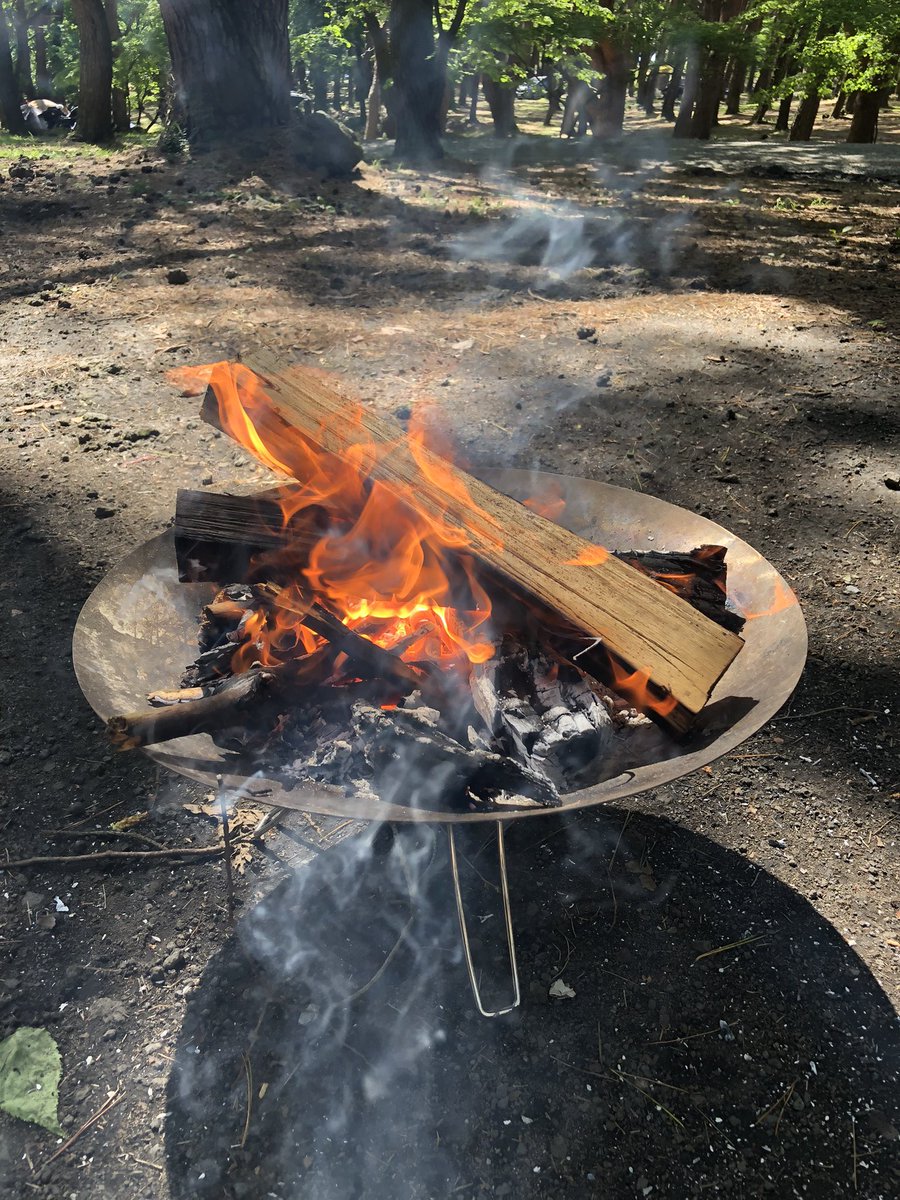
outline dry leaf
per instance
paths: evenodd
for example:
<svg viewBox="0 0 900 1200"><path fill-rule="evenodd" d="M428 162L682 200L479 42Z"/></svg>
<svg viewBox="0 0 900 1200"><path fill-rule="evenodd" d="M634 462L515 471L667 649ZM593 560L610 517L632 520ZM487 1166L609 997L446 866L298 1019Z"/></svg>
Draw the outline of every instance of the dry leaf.
<svg viewBox="0 0 900 1200"><path fill-rule="evenodd" d="M121 832L126 831L145 820L149 815L149 811L143 811L123 818L118 821L111 823L110 828Z"/></svg>

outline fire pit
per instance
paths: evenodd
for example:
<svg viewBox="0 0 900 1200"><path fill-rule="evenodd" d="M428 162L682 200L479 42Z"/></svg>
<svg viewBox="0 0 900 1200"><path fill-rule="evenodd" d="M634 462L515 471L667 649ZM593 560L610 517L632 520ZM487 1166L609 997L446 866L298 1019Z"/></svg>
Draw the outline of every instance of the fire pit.
<svg viewBox="0 0 900 1200"><path fill-rule="evenodd" d="M788 699L802 671L807 645L804 619L794 596L774 567L748 544L711 521L652 497L594 481L515 470L484 470L478 477L515 499L523 500L556 484L566 504L559 524L612 551L646 549L685 552L700 544L713 543L727 548L729 598L748 619L743 629L744 647L719 680L686 743L654 726L628 741L628 757L595 783L563 795L560 807L549 811L569 811L622 798L668 783L722 756L760 728ZM76 674L86 698L103 720L142 706L148 692L166 688L195 654L198 615L216 590L210 585L179 583L171 534L164 534L136 549L108 573L86 602L75 629L73 652ZM437 821L447 824L464 950L476 1002L484 1015L492 1015L481 1004L470 954L456 867L453 824L491 820L497 823L500 874L514 986L513 1008L519 1000L502 835L504 821L544 814L544 808L489 812L450 811L344 793L335 788L288 784L277 776L234 774L230 757L205 733L144 748L153 761L194 780L277 807L380 822Z"/></svg>

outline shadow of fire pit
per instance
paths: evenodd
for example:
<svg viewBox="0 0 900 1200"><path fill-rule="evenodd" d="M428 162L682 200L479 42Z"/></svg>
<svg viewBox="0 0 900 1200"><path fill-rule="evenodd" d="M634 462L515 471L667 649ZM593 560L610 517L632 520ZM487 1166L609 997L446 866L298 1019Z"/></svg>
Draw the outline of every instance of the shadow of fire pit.
<svg viewBox="0 0 900 1200"><path fill-rule="evenodd" d="M344 842L283 883L240 923L237 935L210 965L187 1013L168 1093L167 1156L172 1197L371 1197L634 1196L765 1193L827 1197L852 1193L871 1198L896 1194L898 1030L892 1007L862 962L805 900L743 858L663 820L606 810L511 827L508 834L509 866L524 996L521 1010L496 1022L478 1018L465 980L441 832L422 828ZM492 877L486 833L468 830L462 847L467 860L472 926L487 942L475 951L502 986L503 966L489 961L500 922L481 876ZM549 1000L548 988L559 976L576 992L574 999ZM759 940L698 959L705 952L752 936Z"/></svg>

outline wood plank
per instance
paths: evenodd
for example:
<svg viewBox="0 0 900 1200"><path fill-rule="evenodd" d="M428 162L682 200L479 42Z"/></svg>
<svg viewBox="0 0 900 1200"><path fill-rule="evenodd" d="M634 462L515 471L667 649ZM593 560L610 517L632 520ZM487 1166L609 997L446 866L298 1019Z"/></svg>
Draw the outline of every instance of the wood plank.
<svg viewBox="0 0 900 1200"><path fill-rule="evenodd" d="M715 624L665 588L573 533L539 515L425 449L412 449L401 427L339 394L315 373L301 367L283 367L269 352L257 351L243 362L262 381L261 403L254 409L254 423L264 440L284 438L286 425L325 451L342 458L350 446L367 440L385 447L372 466L371 474L426 514L467 532L473 554L519 589L534 596L585 635L599 639L624 662L641 671L690 713L699 713L714 686L744 644L737 635ZM202 416L229 432L208 392Z"/></svg>

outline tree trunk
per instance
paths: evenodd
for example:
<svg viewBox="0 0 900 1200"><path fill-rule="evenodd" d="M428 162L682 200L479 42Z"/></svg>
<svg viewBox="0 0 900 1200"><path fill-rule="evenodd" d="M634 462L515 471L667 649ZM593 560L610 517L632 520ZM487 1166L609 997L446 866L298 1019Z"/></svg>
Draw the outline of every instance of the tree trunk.
<svg viewBox="0 0 900 1200"><path fill-rule="evenodd" d="M646 74L638 91L638 102L647 116L653 116L655 112L654 100L659 73L659 67L654 64Z"/></svg>
<svg viewBox="0 0 900 1200"><path fill-rule="evenodd" d="M375 58L372 80L367 99L367 114L363 136L366 141L376 140L379 135L381 112L381 83L378 60Z"/></svg>
<svg viewBox="0 0 900 1200"><path fill-rule="evenodd" d="M673 132L673 137L681 139L690 137L693 112L699 82L700 56L698 51L692 49L688 63L684 84L684 89L678 114Z"/></svg>
<svg viewBox="0 0 900 1200"><path fill-rule="evenodd" d="M831 119L839 119L843 118L847 100L847 96L845 91L841 90L837 97L831 113Z"/></svg>
<svg viewBox="0 0 900 1200"><path fill-rule="evenodd" d="M859 92L847 138L847 143L864 144L875 143L877 139L881 93L877 90Z"/></svg>
<svg viewBox="0 0 900 1200"><path fill-rule="evenodd" d="M592 122L592 133L599 138L611 138L621 134L624 122L626 99L633 74L629 55L611 40L605 39L596 42L589 52L592 63L604 76L599 105Z"/></svg>
<svg viewBox="0 0 900 1200"><path fill-rule="evenodd" d="M814 126L820 103L819 93L805 95L800 104L789 135L789 141L806 141L810 139Z"/></svg>
<svg viewBox="0 0 900 1200"><path fill-rule="evenodd" d="M745 64L739 59L735 59L728 85L726 103L726 115L739 115L741 99L745 85L746 69Z"/></svg>
<svg viewBox="0 0 900 1200"><path fill-rule="evenodd" d="M495 136L505 138L519 133L516 125L514 109L515 89L514 85L503 85L486 76L483 82L484 93L490 110L493 122L493 132Z"/></svg>
<svg viewBox="0 0 900 1200"><path fill-rule="evenodd" d="M683 63L679 61L674 67L668 83L664 90L661 111L661 116L666 120L674 122L676 118L675 113L675 105L682 82L684 67Z"/></svg>
<svg viewBox="0 0 900 1200"><path fill-rule="evenodd" d="M725 62L721 55L708 53L699 74L696 94L688 135L692 138L706 140L710 138L713 126L717 123L718 109L722 91Z"/></svg>
<svg viewBox="0 0 900 1200"><path fill-rule="evenodd" d="M388 22L393 73L391 90L393 94L396 128L395 159L413 163L426 163L441 159L443 155L440 132L442 106L446 73L445 60L436 50L433 23L434 4L429 0L391 0Z"/></svg>
<svg viewBox="0 0 900 1200"><path fill-rule="evenodd" d="M288 0L160 0L160 8L169 46L176 89L190 139L196 145L224 139L242 130L269 130L274 126L286 126L290 118L290 85L288 23Z"/></svg>
<svg viewBox="0 0 900 1200"><path fill-rule="evenodd" d="M333 83L332 104L334 110L340 112L342 101L342 94L343 74L339 69L335 75Z"/></svg>
<svg viewBox="0 0 900 1200"><path fill-rule="evenodd" d="M20 106L20 97L18 92L11 54L9 30L4 9L0 3L0 120L9 134L23 135L27 132Z"/></svg>
<svg viewBox="0 0 900 1200"><path fill-rule="evenodd" d="M20 97L34 99L36 95L32 74L30 49L28 36L29 22L25 7L25 0L16 0L12 16L14 26L16 51L15 70Z"/></svg>
<svg viewBox="0 0 900 1200"><path fill-rule="evenodd" d="M124 88L113 85L111 93L112 109L114 129L118 132L127 132L130 128L130 116L128 96ZM120 41L121 37L118 16L118 0L105 0L105 7L112 48L113 62L118 57L121 51Z"/></svg>
<svg viewBox="0 0 900 1200"><path fill-rule="evenodd" d="M47 59L47 46L45 26L37 23L34 27L34 63L36 96L43 98L57 98L52 95L52 82Z"/></svg>
<svg viewBox="0 0 900 1200"><path fill-rule="evenodd" d="M790 124L790 114L794 97L792 94L782 98L780 102L775 127L775 132L784 132L788 131Z"/></svg>
<svg viewBox="0 0 900 1200"><path fill-rule="evenodd" d="M477 113L477 108L479 97L479 88L481 84L481 79L479 74L472 75L472 84L469 111L467 123L473 126L479 124Z"/></svg>
<svg viewBox="0 0 900 1200"><path fill-rule="evenodd" d="M111 40L103 0L72 0L72 13L78 29L79 43L79 99L77 129L79 140L95 144L111 141L114 133L111 98L113 57Z"/></svg>

